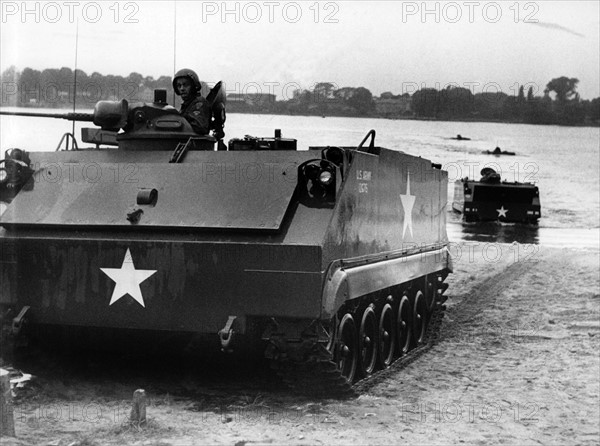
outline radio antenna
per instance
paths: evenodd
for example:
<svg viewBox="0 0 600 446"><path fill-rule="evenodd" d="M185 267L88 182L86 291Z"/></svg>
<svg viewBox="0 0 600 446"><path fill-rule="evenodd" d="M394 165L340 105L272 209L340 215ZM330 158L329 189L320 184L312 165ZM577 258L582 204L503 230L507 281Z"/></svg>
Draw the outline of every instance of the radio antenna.
<svg viewBox="0 0 600 446"><path fill-rule="evenodd" d="M76 110L76 97L77 93L76 89L77 81L77 77L78 55L78 18L76 24L76 34L75 55L74 72L74 76L73 95L74 93L73 102L73 114ZM74 149L75 147L75 119L73 119L72 124L72 144L71 148Z"/></svg>
<svg viewBox="0 0 600 446"><path fill-rule="evenodd" d="M173 73L177 72L176 71L176 17L176 9L177 1L173 2L174 7L173 28ZM173 106L175 106L175 102L176 96L175 88L174 86L173 93Z"/></svg>

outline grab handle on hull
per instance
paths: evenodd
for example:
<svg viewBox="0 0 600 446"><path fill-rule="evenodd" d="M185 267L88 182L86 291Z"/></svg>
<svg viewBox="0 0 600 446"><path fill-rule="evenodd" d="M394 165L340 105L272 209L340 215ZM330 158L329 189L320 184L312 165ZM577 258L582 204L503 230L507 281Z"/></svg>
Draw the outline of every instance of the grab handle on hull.
<svg viewBox="0 0 600 446"><path fill-rule="evenodd" d="M231 352L232 350L231 345L235 332L233 329L233 324L237 317L235 316L229 316L227 321L224 327L218 333L221 343L222 351L227 352Z"/></svg>
<svg viewBox="0 0 600 446"><path fill-rule="evenodd" d="M371 129L366 135L358 146L357 149L362 151L364 143L366 142L369 137L371 137L371 140L369 146L369 150L367 151L371 151L374 147L376 132L374 129Z"/></svg>

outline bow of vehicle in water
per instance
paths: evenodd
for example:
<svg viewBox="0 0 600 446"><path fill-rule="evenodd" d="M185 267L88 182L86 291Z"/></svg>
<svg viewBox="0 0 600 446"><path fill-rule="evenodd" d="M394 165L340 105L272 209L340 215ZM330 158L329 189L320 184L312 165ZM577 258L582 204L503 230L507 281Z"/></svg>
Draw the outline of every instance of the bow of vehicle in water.
<svg viewBox="0 0 600 446"><path fill-rule="evenodd" d="M468 178L460 179L455 182L454 197L452 205L454 211L463 214L464 220L468 222L487 221L495 221L517 223L529 223L536 224L541 216L541 208L538 188L534 183L529 183L500 181L500 175L490 168L486 168L482 170L482 178L478 181Z"/></svg>

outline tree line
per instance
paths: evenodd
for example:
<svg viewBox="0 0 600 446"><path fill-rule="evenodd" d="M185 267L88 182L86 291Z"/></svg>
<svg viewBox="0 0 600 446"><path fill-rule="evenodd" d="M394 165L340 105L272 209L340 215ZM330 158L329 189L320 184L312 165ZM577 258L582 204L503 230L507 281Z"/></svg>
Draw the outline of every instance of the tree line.
<svg viewBox="0 0 600 446"><path fill-rule="evenodd" d="M440 119L468 119L541 124L576 125L590 124L598 125L600 118L600 97L592 100L581 100L576 90L579 79L562 76L553 79L547 84L543 92L543 96L534 96L533 87L529 87L526 95L523 86L520 87L516 96L500 92L472 94L469 89L451 86L439 91L435 89L423 89L414 93L412 97L412 107L416 116Z"/></svg>
<svg viewBox="0 0 600 446"><path fill-rule="evenodd" d="M78 69L74 71L66 66L59 69L46 69L42 71L26 68L21 73L12 65L1 74L2 90L2 100L0 106L26 106L59 108L64 107L72 107L74 100L80 108L93 108L94 104L101 100L113 100L126 99L130 101L152 101L154 89L167 89L172 92L172 78L168 76L162 76L155 80L152 76L144 76L139 73L133 72L126 76L104 75L95 71L90 75L83 71Z"/></svg>
<svg viewBox="0 0 600 446"><path fill-rule="evenodd" d="M470 89L450 85L444 89L424 88L411 94L394 95L390 92L382 93L381 97L374 97L368 89L363 87L349 87L337 88L334 84L326 82L317 83L312 89L295 91L292 98L281 100L270 94L228 94L227 110L231 113L256 113L364 117L382 117L428 119L516 122L539 124L582 125L600 125L600 98L582 101L577 92L578 79L562 76L549 81L541 96L536 96L532 86L526 91L522 85L515 96L500 92L473 93ZM152 102L154 89L166 89L169 100L173 97L172 78L168 76L161 76L157 79L134 72L126 76L105 75L95 72L89 75L82 70L74 71L67 67L40 71L27 68L20 72L13 66L1 73L2 99L0 106L19 106L63 108L72 107L75 98L78 108L92 108L97 101L126 99L130 102ZM384 112L384 102L394 110ZM403 105L395 108L394 103Z"/></svg>

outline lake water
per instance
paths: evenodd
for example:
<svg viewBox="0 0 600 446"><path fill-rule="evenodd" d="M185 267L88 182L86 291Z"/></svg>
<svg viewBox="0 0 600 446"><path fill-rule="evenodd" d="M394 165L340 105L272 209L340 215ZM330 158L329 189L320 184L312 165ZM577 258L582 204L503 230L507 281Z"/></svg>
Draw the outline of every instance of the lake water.
<svg viewBox="0 0 600 446"><path fill-rule="evenodd" d="M449 204L452 200L454 180L467 176L478 179L480 170L487 166L494 168L508 181L534 181L540 189L542 216L537 227L506 224L466 224L448 207L448 233L452 241L470 241L534 243L544 246L573 247L584 249L600 249L600 128L582 127L538 126L519 124L430 121L267 115L229 114L226 125L226 139L247 135L260 136L272 136L275 128L282 129L282 137L297 138L300 150L313 145L333 145L348 146L357 145L370 129L375 129L377 145L423 157L442 164L449 174ZM7 148L18 147L30 151L54 151L63 133L71 131L72 122L54 119L0 116L0 146L3 153ZM504 150L516 152L516 156L500 157L481 154L485 150L492 150L498 146ZM471 138L470 142L449 139L458 134ZM65 114L68 110L26 110ZM75 135L80 135L79 129L92 123L77 123Z"/></svg>

